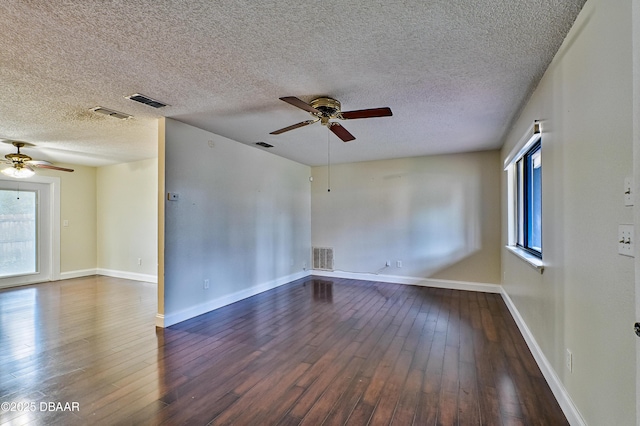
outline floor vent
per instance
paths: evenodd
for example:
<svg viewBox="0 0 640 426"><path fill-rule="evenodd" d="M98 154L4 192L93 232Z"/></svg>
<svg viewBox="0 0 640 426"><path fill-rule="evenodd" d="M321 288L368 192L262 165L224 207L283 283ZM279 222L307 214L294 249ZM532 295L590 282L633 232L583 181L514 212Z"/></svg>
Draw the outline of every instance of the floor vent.
<svg viewBox="0 0 640 426"><path fill-rule="evenodd" d="M334 257L333 248L313 247L313 269L329 271L333 271L334 263Z"/></svg>
<svg viewBox="0 0 640 426"><path fill-rule="evenodd" d="M164 103L153 99L147 96L137 93L129 96L125 96L125 98L138 102L142 103L149 106L156 108L161 108L166 106L168 105Z"/></svg>

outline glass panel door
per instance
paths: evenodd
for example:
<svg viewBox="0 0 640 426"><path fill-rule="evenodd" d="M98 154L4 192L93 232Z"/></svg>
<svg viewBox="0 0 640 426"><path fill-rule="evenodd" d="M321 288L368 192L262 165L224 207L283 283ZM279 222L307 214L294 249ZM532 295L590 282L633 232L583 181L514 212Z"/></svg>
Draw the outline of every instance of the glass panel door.
<svg viewBox="0 0 640 426"><path fill-rule="evenodd" d="M38 273L37 252L37 191L24 191L20 192L15 190L0 189L0 278L28 274Z"/></svg>
<svg viewBox="0 0 640 426"><path fill-rule="evenodd" d="M10 286L27 284L48 281L52 276L52 244L53 240L52 227L52 185L47 183L17 181L13 180L0 180L0 288Z"/></svg>

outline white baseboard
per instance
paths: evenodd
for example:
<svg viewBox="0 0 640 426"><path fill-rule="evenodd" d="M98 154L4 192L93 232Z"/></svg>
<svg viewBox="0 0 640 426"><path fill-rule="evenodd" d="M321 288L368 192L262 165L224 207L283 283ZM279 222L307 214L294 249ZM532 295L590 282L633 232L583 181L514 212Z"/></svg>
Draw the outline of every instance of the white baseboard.
<svg viewBox="0 0 640 426"><path fill-rule="evenodd" d="M69 279L97 275L109 276L110 277L128 279L136 281L140 281L153 283L157 283L157 275L142 274L125 271L114 270L99 268L95 269L88 269L72 271L62 272L59 275L59 279Z"/></svg>
<svg viewBox="0 0 640 426"><path fill-rule="evenodd" d="M156 327L160 328L164 328L165 326L165 316L162 314L157 313L155 319L155 323Z"/></svg>
<svg viewBox="0 0 640 426"><path fill-rule="evenodd" d="M153 283L157 283L157 275L135 273L133 272L114 270L99 268L97 268L95 273L98 275L102 275L117 278L129 279L130 280L148 282Z"/></svg>
<svg viewBox="0 0 640 426"><path fill-rule="evenodd" d="M58 275L60 280L76 278L89 276L96 275L98 274L96 269L86 269L82 270L78 270L72 271L62 272Z"/></svg>
<svg viewBox="0 0 640 426"><path fill-rule="evenodd" d="M156 320L157 327L167 327L203 314L247 298L291 282L305 277L309 275L309 271L302 271L297 273L286 276L255 286L245 289L211 300L202 303L180 311L163 315L157 313Z"/></svg>
<svg viewBox="0 0 640 426"><path fill-rule="evenodd" d="M502 287L501 295L534 357L541 371L544 376L569 423L574 426L586 426L586 423L575 405L566 389L548 360L539 346L536 340L513 302L505 290Z"/></svg>
<svg viewBox="0 0 640 426"><path fill-rule="evenodd" d="M380 275L365 273L359 273L340 271L331 271L311 270L311 275L338 278L342 278L371 281L377 281L397 284L401 284L441 288L459 290L473 291L489 293L501 293L501 286L497 284L483 283L425 278L412 277L389 275Z"/></svg>

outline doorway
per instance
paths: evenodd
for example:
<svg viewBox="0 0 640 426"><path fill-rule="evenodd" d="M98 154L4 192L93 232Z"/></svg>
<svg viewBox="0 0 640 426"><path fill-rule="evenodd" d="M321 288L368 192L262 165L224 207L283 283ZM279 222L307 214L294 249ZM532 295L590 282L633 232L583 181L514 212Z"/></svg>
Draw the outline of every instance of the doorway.
<svg viewBox="0 0 640 426"><path fill-rule="evenodd" d="M49 281L59 278L59 220L59 178L38 177L27 182L14 179L8 180L0 179L0 288Z"/></svg>

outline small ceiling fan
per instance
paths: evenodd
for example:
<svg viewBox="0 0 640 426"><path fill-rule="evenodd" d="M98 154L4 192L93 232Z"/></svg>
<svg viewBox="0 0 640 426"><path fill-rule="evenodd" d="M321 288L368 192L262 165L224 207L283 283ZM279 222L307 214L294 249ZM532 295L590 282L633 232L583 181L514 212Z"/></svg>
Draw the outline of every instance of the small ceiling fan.
<svg viewBox="0 0 640 426"><path fill-rule="evenodd" d="M340 124L329 120L333 119L348 120L353 119L368 118L392 116L392 110L387 107L341 112L341 105L339 101L329 97L320 97L313 100L308 104L296 97L288 96L279 99L310 113L314 118L269 133L276 135L315 123L319 121L326 126L338 137L345 142L355 140L355 137Z"/></svg>
<svg viewBox="0 0 640 426"><path fill-rule="evenodd" d="M3 168L2 173L8 176L18 178L27 178L33 176L35 173L34 168L43 168L67 172L71 172L75 171L72 169L55 166L50 162L42 160L35 160L31 157L20 152L20 149L26 145L24 142L12 141L11 144L17 148L17 152L5 155L5 159L0 159L0 164L11 164L11 167Z"/></svg>

